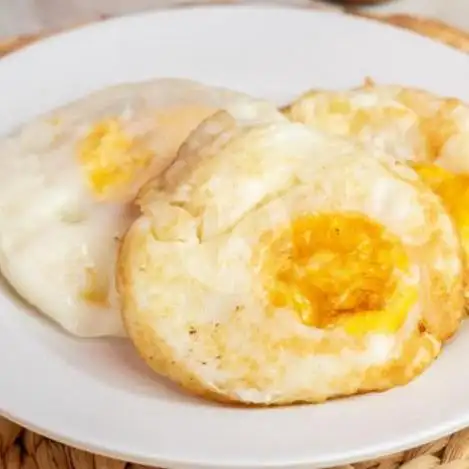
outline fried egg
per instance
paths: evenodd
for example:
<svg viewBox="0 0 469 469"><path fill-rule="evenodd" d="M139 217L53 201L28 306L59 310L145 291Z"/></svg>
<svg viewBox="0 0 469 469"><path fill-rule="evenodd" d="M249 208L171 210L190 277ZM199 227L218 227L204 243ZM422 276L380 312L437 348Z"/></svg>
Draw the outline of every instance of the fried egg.
<svg viewBox="0 0 469 469"><path fill-rule="evenodd" d="M142 83L118 85L92 94L40 117L14 131L0 142L0 266L3 274L23 298L70 333L85 337L125 334L120 315L119 304L115 289L115 261L120 238L139 212L132 202L141 186L167 168L174 159L181 143L200 122L223 108L240 120L258 122L285 119L272 104L232 91L207 86L186 80L160 79Z"/></svg>
<svg viewBox="0 0 469 469"><path fill-rule="evenodd" d="M423 371L438 355L442 344L459 328L463 307L461 250L454 227L439 198L423 184L413 170L375 150L374 158L358 144L311 130L300 124L284 122L242 127L229 125L230 118L220 113L200 124L218 132L197 129L185 144L174 164L140 201L143 211L125 236L119 256L117 285L121 296L125 328L137 350L153 370L194 393L214 400L261 405L319 402L339 396L389 388L406 383Z"/></svg>
<svg viewBox="0 0 469 469"><path fill-rule="evenodd" d="M321 129L336 135L355 138L367 146L377 147L398 159L411 164L420 175L435 191L441 197L457 226L466 259L469 258L469 106L457 99L438 97L426 91L395 86L379 86L368 82L365 86L347 91L334 91L316 90L305 93L284 110L285 115L293 121L304 123L314 128ZM469 302L469 265L466 269L466 297Z"/></svg>

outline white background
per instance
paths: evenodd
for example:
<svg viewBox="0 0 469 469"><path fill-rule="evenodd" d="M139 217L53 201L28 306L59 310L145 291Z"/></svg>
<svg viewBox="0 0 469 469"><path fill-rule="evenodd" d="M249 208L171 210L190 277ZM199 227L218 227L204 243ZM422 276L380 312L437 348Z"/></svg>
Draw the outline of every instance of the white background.
<svg viewBox="0 0 469 469"><path fill-rule="evenodd" d="M97 17L101 14L120 14L155 7L164 7L172 3L180 2L183 0L0 0L0 37L9 36L22 33L33 32L46 28L58 28L75 23L90 20ZM469 0L395 0L372 9L376 11L389 12L411 12L436 17L449 23L469 30ZM291 2L308 2L308 0L280 0L284 3Z"/></svg>

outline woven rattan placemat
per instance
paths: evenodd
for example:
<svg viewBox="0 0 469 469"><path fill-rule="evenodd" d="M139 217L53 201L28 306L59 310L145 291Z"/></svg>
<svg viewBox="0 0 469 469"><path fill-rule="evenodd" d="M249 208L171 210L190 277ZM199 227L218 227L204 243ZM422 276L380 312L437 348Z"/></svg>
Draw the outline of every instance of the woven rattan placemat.
<svg viewBox="0 0 469 469"><path fill-rule="evenodd" d="M29 431L0 417L0 469L139 469L140 466L107 458L71 448ZM344 467L340 469L432 469L436 468L447 469L469 469L469 428L426 445L390 456ZM408 29L469 53L469 33L454 28L437 20L412 16L403 14L383 16L366 14L362 16ZM34 35L22 36L0 41L0 58L50 34L43 33ZM349 14L360 14L351 10Z"/></svg>

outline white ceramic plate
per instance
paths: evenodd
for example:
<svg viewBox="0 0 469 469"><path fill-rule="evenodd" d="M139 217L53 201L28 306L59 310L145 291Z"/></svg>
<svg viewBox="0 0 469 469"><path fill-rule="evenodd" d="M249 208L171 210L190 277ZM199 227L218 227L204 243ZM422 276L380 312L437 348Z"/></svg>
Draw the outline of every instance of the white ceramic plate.
<svg viewBox="0 0 469 469"><path fill-rule="evenodd" d="M257 410L227 408L185 396L148 372L126 341L81 341L72 339L38 317L6 292L0 294L0 413L53 438L92 451L132 461L174 468L313 468L366 459L422 443L469 424L469 328L465 328L429 371L410 385L381 394L341 400L321 405ZM273 7L229 7L224 6L151 13L111 21L54 37L0 61L0 133L32 116L92 90L113 83L162 76L187 77L284 101L310 86L341 87L356 85L368 75L382 82L398 82L469 99L469 57L413 34L371 22L333 14Z"/></svg>

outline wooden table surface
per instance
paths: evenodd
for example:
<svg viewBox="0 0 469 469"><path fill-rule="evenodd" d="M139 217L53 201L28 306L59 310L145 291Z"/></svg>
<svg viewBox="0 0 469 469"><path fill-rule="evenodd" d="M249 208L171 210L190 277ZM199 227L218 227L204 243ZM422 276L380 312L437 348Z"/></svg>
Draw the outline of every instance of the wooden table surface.
<svg viewBox="0 0 469 469"><path fill-rule="evenodd" d="M53 29L59 29L74 24L92 20L102 15L118 15L158 7L162 8L179 3L187 3L187 0L0 0L0 38L8 37L26 33L34 33L42 30ZM412 13L439 19L453 25L469 31L469 0L393 0L380 6L364 8L364 12L389 13ZM273 0L282 3L305 4L317 0ZM263 0L250 0L254 2Z"/></svg>

